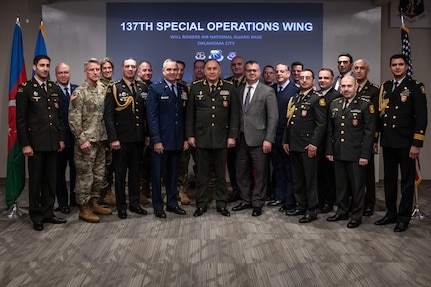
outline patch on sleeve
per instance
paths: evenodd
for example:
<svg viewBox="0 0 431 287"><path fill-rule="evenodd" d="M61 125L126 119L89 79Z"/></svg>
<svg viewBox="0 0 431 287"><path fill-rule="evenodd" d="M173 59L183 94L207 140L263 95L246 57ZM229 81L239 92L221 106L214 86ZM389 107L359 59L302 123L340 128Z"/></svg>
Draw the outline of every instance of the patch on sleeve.
<svg viewBox="0 0 431 287"><path fill-rule="evenodd" d="M369 107L369 112L372 114L376 113L375 112L374 106L372 103Z"/></svg>

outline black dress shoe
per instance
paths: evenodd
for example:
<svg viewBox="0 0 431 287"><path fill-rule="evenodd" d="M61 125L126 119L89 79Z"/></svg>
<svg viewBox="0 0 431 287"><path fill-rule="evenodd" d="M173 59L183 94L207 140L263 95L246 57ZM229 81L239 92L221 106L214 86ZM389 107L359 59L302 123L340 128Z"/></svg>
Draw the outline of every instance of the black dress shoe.
<svg viewBox="0 0 431 287"><path fill-rule="evenodd" d="M330 204L327 203L323 205L320 209L320 213L328 213L332 211L333 210L333 206L334 205Z"/></svg>
<svg viewBox="0 0 431 287"><path fill-rule="evenodd" d="M397 223L397 221L396 217L390 217L386 216L382 218L381 219L376 221L375 224L376 225L385 225L393 223Z"/></svg>
<svg viewBox="0 0 431 287"><path fill-rule="evenodd" d="M228 217L230 217L230 212L224 207L218 207L216 208L217 212L218 212L222 215Z"/></svg>
<svg viewBox="0 0 431 287"><path fill-rule="evenodd" d="M348 214L336 214L327 218L327 221L332 222L343 220L348 220L349 218Z"/></svg>
<svg viewBox="0 0 431 287"><path fill-rule="evenodd" d="M130 206L129 210L132 212L143 215L147 215L149 213L146 210L139 206Z"/></svg>
<svg viewBox="0 0 431 287"><path fill-rule="evenodd" d="M309 223L315 220L316 219L316 215L306 214L301 218L299 219L299 223Z"/></svg>
<svg viewBox="0 0 431 287"><path fill-rule="evenodd" d="M202 208L197 208L193 215L195 217L197 217L202 216L206 211L207 213L207 209L205 208L206 209Z"/></svg>
<svg viewBox="0 0 431 287"><path fill-rule="evenodd" d="M42 222L38 221L34 221L33 224L33 229L37 231L42 231L44 227Z"/></svg>
<svg viewBox="0 0 431 287"><path fill-rule="evenodd" d="M305 211L296 209L292 209L294 210L288 210L286 213L286 215L291 216L305 215Z"/></svg>
<svg viewBox="0 0 431 287"><path fill-rule="evenodd" d="M44 218L42 222L45 223L59 224L63 224L66 223L66 219L55 217L57 216L54 216L50 217Z"/></svg>
<svg viewBox="0 0 431 287"><path fill-rule="evenodd" d="M166 212L165 214L164 210L155 210L154 213L156 217L161 218L166 218Z"/></svg>
<svg viewBox="0 0 431 287"><path fill-rule="evenodd" d="M174 213L180 215L186 215L186 211L179 207L180 206L173 207L167 206L166 211L169 212Z"/></svg>
<svg viewBox="0 0 431 287"><path fill-rule="evenodd" d="M117 216L121 219L125 219L127 218L127 214L126 210L118 210L118 212Z"/></svg>
<svg viewBox="0 0 431 287"><path fill-rule="evenodd" d="M363 216L372 216L374 212L373 208L370 207L366 207L363 212Z"/></svg>
<svg viewBox="0 0 431 287"><path fill-rule="evenodd" d="M243 202L237 205L232 208L232 211L240 211L246 209L251 209L252 207L252 205L248 203L243 203Z"/></svg>
<svg viewBox="0 0 431 287"><path fill-rule="evenodd" d="M252 212L252 216L256 217L262 215L262 208L260 207L254 207Z"/></svg>
<svg viewBox="0 0 431 287"><path fill-rule="evenodd" d="M268 202L267 206L276 207L274 206L279 206L283 204L281 200L275 200Z"/></svg>
<svg viewBox="0 0 431 287"><path fill-rule="evenodd" d="M408 229L408 224L406 224L402 222L398 222L395 227L394 230L394 232L402 232L406 231L407 227Z"/></svg>
<svg viewBox="0 0 431 287"><path fill-rule="evenodd" d="M361 224L361 220L352 219L348 222L347 227L348 228L356 228Z"/></svg>
<svg viewBox="0 0 431 287"><path fill-rule="evenodd" d="M63 213L64 214L70 214L71 212L69 206L65 205L65 206L58 207L54 209L54 211Z"/></svg>

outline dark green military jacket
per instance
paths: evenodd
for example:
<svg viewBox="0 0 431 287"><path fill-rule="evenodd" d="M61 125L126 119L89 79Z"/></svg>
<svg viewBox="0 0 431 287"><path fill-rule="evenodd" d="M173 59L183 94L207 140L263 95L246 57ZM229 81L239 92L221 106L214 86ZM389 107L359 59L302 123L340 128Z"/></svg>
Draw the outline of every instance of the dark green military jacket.
<svg viewBox="0 0 431 287"><path fill-rule="evenodd" d="M238 138L239 122L239 110L237 96L235 93L235 88L232 83L225 80L218 80L214 93L210 91L210 85L205 79L193 82L190 88L190 98L187 105L186 118L186 137L195 137L197 148L220 149L227 148L227 138Z"/></svg>

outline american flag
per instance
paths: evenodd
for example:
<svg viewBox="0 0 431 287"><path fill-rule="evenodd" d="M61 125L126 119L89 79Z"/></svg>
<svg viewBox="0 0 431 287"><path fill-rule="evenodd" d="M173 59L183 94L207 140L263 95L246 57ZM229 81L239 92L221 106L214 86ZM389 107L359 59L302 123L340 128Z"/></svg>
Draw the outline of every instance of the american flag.
<svg viewBox="0 0 431 287"><path fill-rule="evenodd" d="M407 74L410 78L411 77L413 76L412 65L411 53L409 37L409 30L403 23L400 28L401 30L402 53L404 56L408 64L408 67Z"/></svg>

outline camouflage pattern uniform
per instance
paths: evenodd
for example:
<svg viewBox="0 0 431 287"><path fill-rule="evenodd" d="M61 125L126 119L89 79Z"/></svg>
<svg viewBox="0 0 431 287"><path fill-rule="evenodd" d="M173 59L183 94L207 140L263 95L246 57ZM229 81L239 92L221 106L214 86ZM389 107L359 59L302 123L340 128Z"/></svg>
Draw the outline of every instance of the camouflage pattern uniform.
<svg viewBox="0 0 431 287"><path fill-rule="evenodd" d="M85 82L73 92L69 109L69 123L76 140L74 149L75 155L75 163L77 176L76 181L76 189L77 203L81 205L87 203L93 197L99 198L100 192L106 184L104 181L105 171L105 149L107 138L106 128L103 120L104 102L104 87L99 81L96 87L92 86ZM91 142L91 149L84 153L79 146L87 141Z"/></svg>

